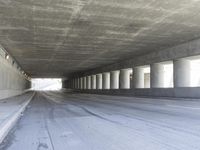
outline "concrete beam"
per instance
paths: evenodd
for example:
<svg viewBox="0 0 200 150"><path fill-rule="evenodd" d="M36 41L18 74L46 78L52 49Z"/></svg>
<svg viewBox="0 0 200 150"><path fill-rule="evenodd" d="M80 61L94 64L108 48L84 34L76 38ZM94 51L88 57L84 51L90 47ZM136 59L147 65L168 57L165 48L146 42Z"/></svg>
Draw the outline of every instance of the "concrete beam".
<svg viewBox="0 0 200 150"><path fill-rule="evenodd" d="M155 51L148 53L147 54L134 57L131 59L123 61L120 61L120 63L115 63L111 65L108 65L90 70L88 70L85 72L81 72L73 74L74 75L82 76L85 75L95 74L105 72L109 72L115 70L120 70L126 68L132 68L133 66L137 66L150 65L150 64L162 62L167 61L171 61L177 59L186 57L191 56L200 55L199 46L200 48L200 39L196 40L195 40L181 44L165 49L159 51Z"/></svg>

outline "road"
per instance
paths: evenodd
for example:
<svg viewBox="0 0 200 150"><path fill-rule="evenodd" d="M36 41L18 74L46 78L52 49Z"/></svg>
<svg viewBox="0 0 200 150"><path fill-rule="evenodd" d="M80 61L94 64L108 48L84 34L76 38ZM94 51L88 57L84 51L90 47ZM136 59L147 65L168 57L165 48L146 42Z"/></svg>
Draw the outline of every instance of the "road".
<svg viewBox="0 0 200 150"><path fill-rule="evenodd" d="M63 92L37 92L35 96L29 105L23 116L18 123L15 128L9 135L1 147L4 150L200 150L200 100L184 99L162 99L113 96L82 94Z"/></svg>

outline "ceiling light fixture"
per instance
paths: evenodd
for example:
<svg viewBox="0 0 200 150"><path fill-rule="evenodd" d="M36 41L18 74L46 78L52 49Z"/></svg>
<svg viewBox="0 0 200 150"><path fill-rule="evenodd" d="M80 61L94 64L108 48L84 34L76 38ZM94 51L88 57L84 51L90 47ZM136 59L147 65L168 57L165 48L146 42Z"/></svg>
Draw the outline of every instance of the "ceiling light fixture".
<svg viewBox="0 0 200 150"><path fill-rule="evenodd" d="M7 53L5 57L8 61L9 58L9 55Z"/></svg>

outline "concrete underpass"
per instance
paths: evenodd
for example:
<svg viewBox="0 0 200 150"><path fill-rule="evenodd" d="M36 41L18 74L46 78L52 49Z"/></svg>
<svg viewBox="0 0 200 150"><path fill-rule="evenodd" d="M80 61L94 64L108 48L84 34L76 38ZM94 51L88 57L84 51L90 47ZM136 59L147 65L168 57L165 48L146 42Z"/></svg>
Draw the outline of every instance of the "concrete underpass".
<svg viewBox="0 0 200 150"><path fill-rule="evenodd" d="M126 150L200 150L200 144L200 24L200 0L172 0L164 1L160 0L140 1L118 0L0 0L0 150Z"/></svg>

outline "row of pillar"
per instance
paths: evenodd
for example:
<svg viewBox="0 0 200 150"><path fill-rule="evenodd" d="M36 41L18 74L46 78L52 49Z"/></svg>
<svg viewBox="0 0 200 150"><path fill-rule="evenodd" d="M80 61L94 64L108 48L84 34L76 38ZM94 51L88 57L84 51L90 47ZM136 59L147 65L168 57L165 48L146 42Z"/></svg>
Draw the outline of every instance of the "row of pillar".
<svg viewBox="0 0 200 150"><path fill-rule="evenodd" d="M70 84L72 88L81 89L127 89L131 88L130 76L131 76L133 70L134 74L134 82L133 87L136 88L144 88L145 83L144 76L144 69L141 67L136 67L132 70L133 69L125 69L108 72L107 72L100 74L83 77L71 80L70 79ZM190 61L186 59L181 59L173 61L173 71L174 87L186 87L190 86L190 75L189 71L190 65ZM150 65L150 82L151 88L159 88L164 87L164 68L162 63L157 63Z"/></svg>
<svg viewBox="0 0 200 150"><path fill-rule="evenodd" d="M120 70L115 71L107 72L100 74L83 77L70 80L69 81L68 85L69 84L71 88L80 89L120 89L129 89L130 87L130 76L132 72L132 70L130 69L121 69L123 70L118 71Z"/></svg>
<svg viewBox="0 0 200 150"><path fill-rule="evenodd" d="M190 69L191 65L191 61L188 59L178 59L173 61L173 81L174 87L189 87L191 86ZM151 65L151 88L157 88L164 87L164 67L162 63L156 63Z"/></svg>

